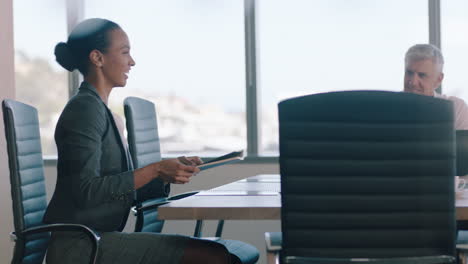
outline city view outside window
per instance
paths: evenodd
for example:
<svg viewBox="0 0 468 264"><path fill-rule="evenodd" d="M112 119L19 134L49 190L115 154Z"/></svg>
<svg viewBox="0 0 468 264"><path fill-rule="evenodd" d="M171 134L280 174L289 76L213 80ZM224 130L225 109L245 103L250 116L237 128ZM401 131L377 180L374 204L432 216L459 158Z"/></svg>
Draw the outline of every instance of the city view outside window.
<svg viewBox="0 0 468 264"><path fill-rule="evenodd" d="M389 1L358 0L354 1L340 0L327 1L291 0L259 0L257 6L257 17L258 75L261 98L261 155L278 155L277 102L290 97L323 92L346 90L380 90L399 91L403 90L404 54L412 44L428 42L428 0L407 1L401 0Z"/></svg>
<svg viewBox="0 0 468 264"><path fill-rule="evenodd" d="M57 0L44 0L38 1L14 0L14 34L15 56L15 72L16 100L29 104L38 109L43 155L56 155L56 145L53 137L56 123L61 112L68 99L68 81L67 72L55 62L54 47L60 41L66 41L67 34L66 29L66 14L65 1Z"/></svg>
<svg viewBox="0 0 468 264"><path fill-rule="evenodd" d="M109 103L111 109L123 117L123 99L128 96L142 97L155 103L158 117L158 126L163 156L186 154L205 156L214 156L240 149L246 149L245 93L244 11L242 1L223 0L211 1L196 1L182 0L160 1L149 0L132 2L130 9L128 0L104 0L102 1L85 1L85 18L100 17L115 21L127 32L131 45L131 53L136 62L136 66L132 68L126 87L116 89L112 92Z"/></svg>
<svg viewBox="0 0 468 264"><path fill-rule="evenodd" d="M468 102L468 76L466 67L466 63L468 60L468 34L465 33L468 31L468 15L466 11L468 8L468 2L464 0L453 0L451 1L441 1L441 20L442 42L441 46L445 61L444 68L444 79L442 85L442 92L447 95L457 96L463 99Z"/></svg>
<svg viewBox="0 0 468 264"><path fill-rule="evenodd" d="M244 1L230 1L148 0L132 3L130 9L128 1L120 0L84 1L84 18L99 17L111 19L120 24L129 36L136 65L132 70L126 87L114 89L109 102L110 108L123 118L123 99L128 96L142 97L156 103L163 156L189 155L214 156L246 147L246 118L244 18ZM287 98L308 94L332 91L374 89L378 90L401 91L403 84L403 59L405 51L415 43L428 43L428 0L402 1L343 0L323 1L293 0L257 0L256 4L257 42L257 75L259 94L260 156L278 156L278 140L277 103ZM39 113L43 151L45 155L56 155L56 149L53 135L57 119L68 99L68 87L67 72L56 63L53 51L57 42L66 40L66 1L54 0L33 1L15 0L14 5L14 26L16 99L36 107ZM442 48L445 58L443 93L468 99L463 63L468 59L468 34L461 34L468 26L468 17L462 12L468 8L465 0L441 2L441 30Z"/></svg>

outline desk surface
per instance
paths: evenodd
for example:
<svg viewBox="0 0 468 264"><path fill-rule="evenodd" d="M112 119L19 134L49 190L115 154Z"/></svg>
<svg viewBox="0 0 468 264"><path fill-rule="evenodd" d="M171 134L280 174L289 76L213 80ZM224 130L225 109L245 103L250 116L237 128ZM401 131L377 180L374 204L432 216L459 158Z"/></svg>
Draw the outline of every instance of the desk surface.
<svg viewBox="0 0 468 264"><path fill-rule="evenodd" d="M229 220L281 220L281 214L280 177L276 174L262 174L228 184L209 190L200 192L196 195L172 202L158 208L158 215L159 219L188 220L198 219L209 220L216 220L220 219ZM468 192L457 194L456 207L457 220L468 220Z"/></svg>

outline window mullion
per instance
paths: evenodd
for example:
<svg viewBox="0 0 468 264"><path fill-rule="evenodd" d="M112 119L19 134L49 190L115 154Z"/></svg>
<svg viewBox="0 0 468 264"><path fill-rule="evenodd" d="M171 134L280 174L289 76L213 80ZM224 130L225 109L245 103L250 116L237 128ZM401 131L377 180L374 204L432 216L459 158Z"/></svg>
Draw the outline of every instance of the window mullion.
<svg viewBox="0 0 468 264"><path fill-rule="evenodd" d="M428 0L429 22L429 43L434 45L440 48L441 50L441 40L440 7L440 0ZM442 93L442 85L436 89L436 92L441 93Z"/></svg>
<svg viewBox="0 0 468 264"><path fill-rule="evenodd" d="M245 43L246 65L246 114L247 136L247 156L258 156L259 151L260 133L259 116L260 118L259 105L259 92L257 88L257 80L256 41L256 34L255 11L255 0L245 0L244 3L245 25Z"/></svg>
<svg viewBox="0 0 468 264"><path fill-rule="evenodd" d="M67 14L67 35L71 34L70 33L77 24L84 19L84 0L67 0L66 6ZM68 83L69 97L73 96L76 92L82 79L77 69L72 72L68 72Z"/></svg>

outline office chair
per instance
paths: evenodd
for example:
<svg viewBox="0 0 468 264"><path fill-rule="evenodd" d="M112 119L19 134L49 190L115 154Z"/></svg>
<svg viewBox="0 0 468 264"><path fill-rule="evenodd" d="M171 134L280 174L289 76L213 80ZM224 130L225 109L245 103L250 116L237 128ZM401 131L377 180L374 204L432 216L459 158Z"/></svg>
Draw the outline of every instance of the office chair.
<svg viewBox="0 0 468 264"><path fill-rule="evenodd" d="M155 106L152 102L144 99L133 97L129 97L124 100L124 110L126 122L129 149L135 169L140 168L152 163L161 160L161 155ZM193 192L185 193L170 197L157 197L149 191L154 187L157 189L162 189L161 182L153 181L137 192L138 201L143 201L135 206L133 209L137 218L136 223L135 232L155 232L160 233L163 227L164 222L161 220L157 220L157 207L166 203L196 194L198 192ZM236 256L244 264L256 263L259 257L259 252L256 248L249 244L241 241L233 240L220 239L222 232L224 221L220 221L217 228L215 241L224 245L232 255ZM201 237L202 220L198 220L196 226L194 234L195 237ZM167 195L169 190L164 194Z"/></svg>
<svg viewBox="0 0 468 264"><path fill-rule="evenodd" d="M456 133L456 175L461 176L468 175L468 130L457 130Z"/></svg>
<svg viewBox="0 0 468 264"><path fill-rule="evenodd" d="M456 133L456 175L463 176L468 174L468 130L457 130ZM468 245L468 221L464 220L461 221L457 221L458 236L457 237L457 246L462 245Z"/></svg>
<svg viewBox="0 0 468 264"><path fill-rule="evenodd" d="M96 263L100 237L86 226L75 224L43 224L42 220L47 204L39 126L37 110L33 107L10 99L4 99L2 105L10 173L10 178L14 223L14 231L10 234L15 243L12 264L41 264L46 253L51 231L73 231L85 233L92 242L92 251L90 263Z"/></svg>
<svg viewBox="0 0 468 264"><path fill-rule="evenodd" d="M453 115L453 105L450 101L414 94L377 91L351 91L317 94L289 99L279 103L280 163L282 202L282 242L279 258L280 263L452 263L456 261L455 243L456 239L454 186L455 166L454 161L455 155Z"/></svg>

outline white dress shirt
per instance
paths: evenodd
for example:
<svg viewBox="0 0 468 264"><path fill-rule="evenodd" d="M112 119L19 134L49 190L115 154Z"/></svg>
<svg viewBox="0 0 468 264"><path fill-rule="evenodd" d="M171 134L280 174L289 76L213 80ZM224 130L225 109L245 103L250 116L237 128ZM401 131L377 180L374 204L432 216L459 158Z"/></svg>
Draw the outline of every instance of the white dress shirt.
<svg viewBox="0 0 468 264"><path fill-rule="evenodd" d="M468 107L466 103L463 99L453 96L449 96L435 93L433 97L440 98L452 101L454 104L455 125L455 129L458 130L468 130Z"/></svg>

